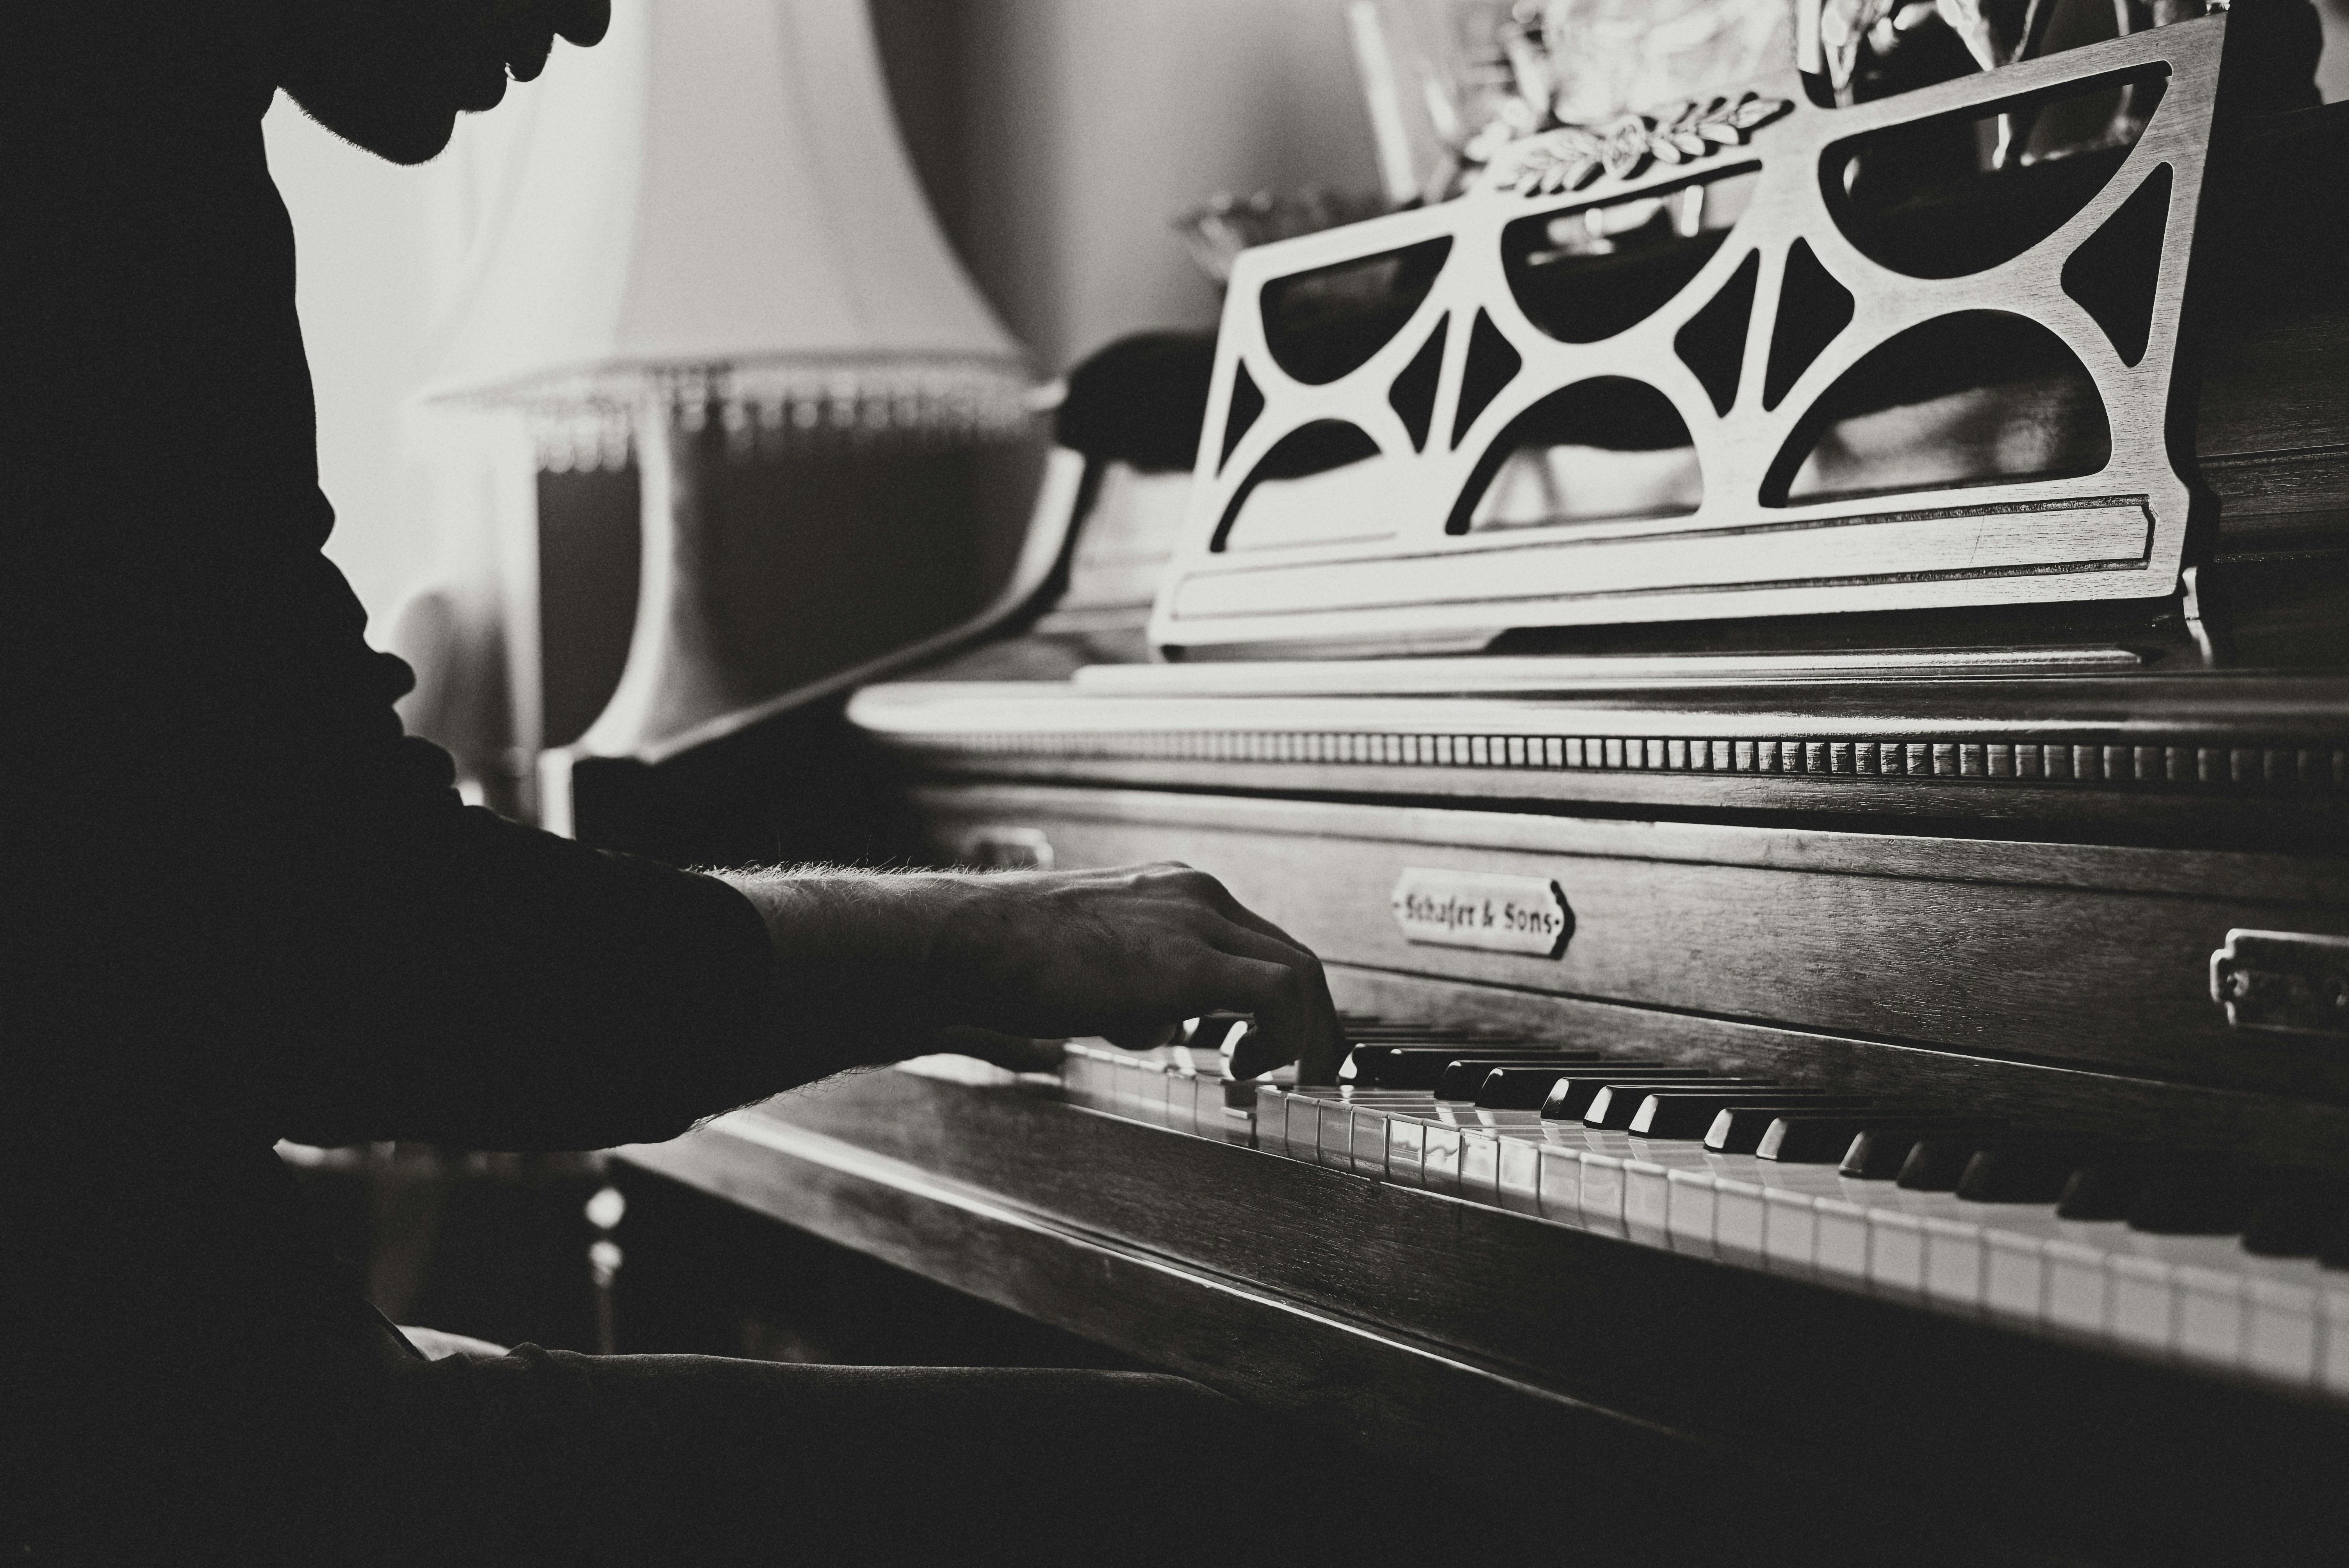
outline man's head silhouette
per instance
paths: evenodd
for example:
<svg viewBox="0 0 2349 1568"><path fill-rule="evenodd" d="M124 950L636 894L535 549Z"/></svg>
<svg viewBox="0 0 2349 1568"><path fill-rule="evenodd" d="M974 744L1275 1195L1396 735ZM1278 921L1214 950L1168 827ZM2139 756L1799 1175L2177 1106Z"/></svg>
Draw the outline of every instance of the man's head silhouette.
<svg viewBox="0 0 2349 1568"><path fill-rule="evenodd" d="M502 98L507 79L530 80L543 68L557 34L577 46L595 43L608 26L610 0L289 0L279 83L314 119L346 139L399 164L430 160L448 144L457 113L492 108Z"/></svg>

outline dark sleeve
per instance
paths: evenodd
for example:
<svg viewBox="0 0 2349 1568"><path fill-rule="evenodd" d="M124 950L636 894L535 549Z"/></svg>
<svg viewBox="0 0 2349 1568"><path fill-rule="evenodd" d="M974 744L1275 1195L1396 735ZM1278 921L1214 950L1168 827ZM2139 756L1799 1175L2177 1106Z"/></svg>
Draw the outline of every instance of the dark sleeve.
<svg viewBox="0 0 2349 1568"><path fill-rule="evenodd" d="M485 1149L589 1148L670 1138L701 1118L786 1086L750 1081L745 1069L776 1025L775 967L762 920L742 894L717 879L582 846L443 798L429 806L347 817L338 830L316 836L304 857L253 892L283 901L255 919L249 972L258 983L245 1021L255 1038L274 1132L299 1141L329 1143L404 1138Z"/></svg>

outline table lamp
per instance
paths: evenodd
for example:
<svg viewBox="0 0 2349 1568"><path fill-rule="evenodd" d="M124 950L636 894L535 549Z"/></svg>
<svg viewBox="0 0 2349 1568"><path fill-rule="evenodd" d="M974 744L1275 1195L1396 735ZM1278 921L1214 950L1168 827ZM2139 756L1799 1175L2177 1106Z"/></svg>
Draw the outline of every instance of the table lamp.
<svg viewBox="0 0 2349 1568"><path fill-rule="evenodd" d="M860 0L617 0L603 43L560 58L516 108L528 116L492 239L459 296L446 355L428 398L523 411L535 431L542 467L610 464L633 450L641 488L641 564L636 615L625 666L608 703L579 738L540 769L546 786L577 757L653 757L764 696L723 658L709 612L711 481L720 463L816 443L929 445L1001 438L1025 428L1026 364L940 236L893 121L869 15ZM562 800L548 799L541 818L562 827Z"/></svg>

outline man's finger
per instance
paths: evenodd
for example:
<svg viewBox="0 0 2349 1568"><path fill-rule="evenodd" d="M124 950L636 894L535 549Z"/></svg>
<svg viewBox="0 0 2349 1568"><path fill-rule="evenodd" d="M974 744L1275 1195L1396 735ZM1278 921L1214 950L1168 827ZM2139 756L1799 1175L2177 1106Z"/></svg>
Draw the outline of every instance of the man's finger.
<svg viewBox="0 0 2349 1568"><path fill-rule="evenodd" d="M1311 951L1284 936L1268 936L1248 926L1229 926L1220 936L1217 945L1252 958L1283 965L1291 970L1303 995L1297 1034L1286 1034L1278 1022L1259 1016L1259 1026L1273 1024L1268 1038L1263 1026L1244 1037L1234 1057L1234 1075L1251 1078L1294 1058L1299 1065L1299 1082L1310 1084L1335 1084L1345 1047L1320 962ZM1264 1055L1284 1051L1290 1053L1256 1066Z"/></svg>
<svg viewBox="0 0 2349 1568"><path fill-rule="evenodd" d="M1149 1051L1169 1044L1179 1032L1182 1024L1179 1019L1132 1029L1106 1032L1102 1037L1118 1048L1134 1051Z"/></svg>
<svg viewBox="0 0 2349 1568"><path fill-rule="evenodd" d="M1318 964L1308 956L1303 962L1228 954L1206 975L1216 996L1212 1006L1254 1014L1257 1026L1248 1032L1235 1053L1232 1068L1235 1077L1253 1077L1288 1061L1298 1061L1300 1083L1335 1083L1340 1044L1335 1013ZM1249 934L1252 943L1267 940Z"/></svg>
<svg viewBox="0 0 2349 1568"><path fill-rule="evenodd" d="M1015 1072L1057 1072L1064 1063L1066 1041L1059 1039L1030 1038L972 1026L955 1026L937 1030L934 1042L940 1052L969 1056Z"/></svg>

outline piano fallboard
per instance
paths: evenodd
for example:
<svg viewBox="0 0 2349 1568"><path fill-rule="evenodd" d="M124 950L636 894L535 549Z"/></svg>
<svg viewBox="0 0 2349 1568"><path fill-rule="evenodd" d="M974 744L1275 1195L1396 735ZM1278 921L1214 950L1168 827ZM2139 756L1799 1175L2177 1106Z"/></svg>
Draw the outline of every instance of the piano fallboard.
<svg viewBox="0 0 2349 1568"><path fill-rule="evenodd" d="M2029 1108L2056 1128L2131 1135L2191 1125L2198 1141L2276 1159L2336 1165L2349 1148L2349 1109L2314 1098L2349 1099L2349 1054L2338 1038L2233 1028L2210 993L2210 957L2239 927L2349 935L2349 861L2266 853L1862 832L1826 827L1681 820L972 781L921 785L910 796L935 862L990 864L1010 852L1069 869L1175 859L1202 868L1332 964L1382 976L1455 983L1480 1000L1449 1000L1435 1012L1599 1045L1677 1034L1666 1048L1723 1068L1791 1069L1845 1087ZM1396 917L1395 893L1405 876L1431 872L1507 877L1557 889L1574 923L1560 952L1496 951L1414 940Z"/></svg>

